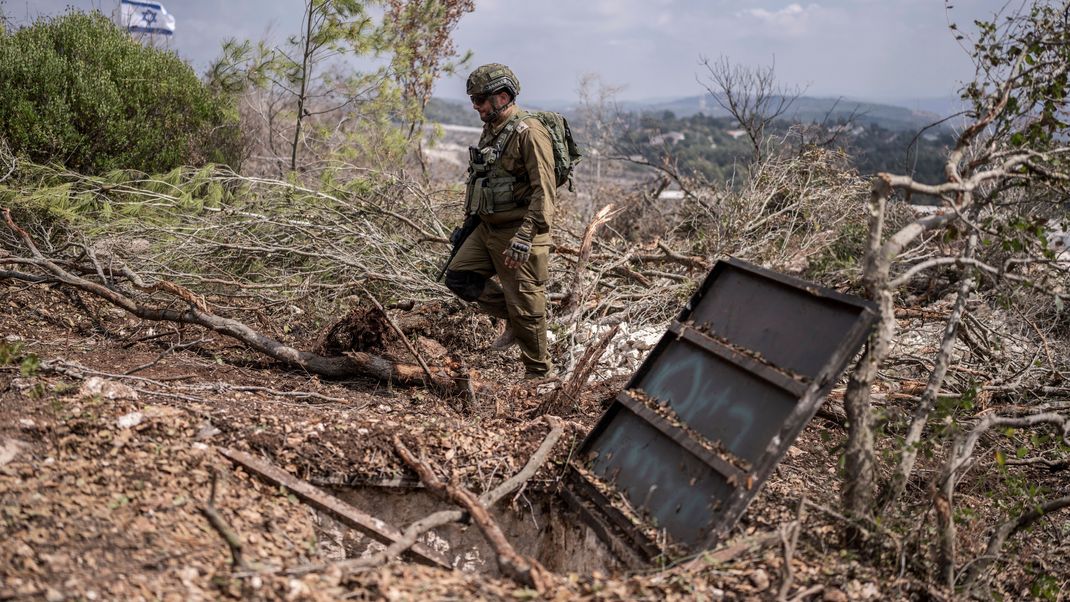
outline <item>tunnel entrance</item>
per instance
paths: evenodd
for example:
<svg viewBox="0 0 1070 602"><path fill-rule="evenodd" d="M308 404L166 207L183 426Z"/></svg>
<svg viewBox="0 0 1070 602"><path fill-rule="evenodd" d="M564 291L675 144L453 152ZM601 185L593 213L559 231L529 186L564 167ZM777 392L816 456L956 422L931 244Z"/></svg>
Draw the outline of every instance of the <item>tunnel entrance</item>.
<svg viewBox="0 0 1070 602"><path fill-rule="evenodd" d="M537 560L548 570L561 574L571 573L589 574L598 571L608 575L624 568L594 531L552 491L529 489L510 504L508 498L489 510L509 540L519 553ZM329 488L330 494L390 524L402 528L437 511L457 508L422 487L362 485ZM475 524L452 523L428 532L418 541L443 555L456 570L500 577L495 553ZM384 550L384 545L337 522L326 513L317 513L327 539L325 552L335 559L364 557Z"/></svg>

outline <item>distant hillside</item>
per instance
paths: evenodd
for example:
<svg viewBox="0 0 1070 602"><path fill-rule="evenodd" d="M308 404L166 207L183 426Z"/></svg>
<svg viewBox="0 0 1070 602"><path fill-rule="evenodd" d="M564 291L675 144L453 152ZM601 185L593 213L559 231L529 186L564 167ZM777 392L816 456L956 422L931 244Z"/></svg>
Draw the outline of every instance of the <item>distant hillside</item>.
<svg viewBox="0 0 1070 602"><path fill-rule="evenodd" d="M898 106L843 99L807 97L803 96L796 100L788 113L783 116L786 120L806 123L827 121L833 124L848 119L854 113L853 121L860 125L876 125L893 131L916 130L938 121L943 115L923 110L914 110ZM724 117L729 115L715 100L711 94L650 103L629 103L626 107L631 110L646 112L672 111L677 117L686 117L697 114L703 114L715 117Z"/></svg>
<svg viewBox="0 0 1070 602"><path fill-rule="evenodd" d="M802 97L795 104L789 118L775 122L767 133L778 138L787 138L792 121L821 123L828 116L824 131L826 136L836 139L836 145L846 150L854 166L864 175L887 171L910 174L921 182L938 183L943 176L943 161L948 147L954 143L953 130L945 126L931 129L917 137L919 129L938 120L936 114L880 104ZM622 155L639 157L656 164L670 153L681 174L701 176L710 181L722 181L731 178L739 162L748 160L753 150L733 119L708 96L680 99L643 103L622 103L621 109L628 113L616 134ZM429 108L428 118L439 123L479 127L480 123L470 105L459 101L436 99ZM574 132L582 147L584 143L584 120L568 108L559 106L572 123ZM534 101L524 107L535 109L547 109L546 103ZM854 111L854 126L838 125Z"/></svg>
<svg viewBox="0 0 1070 602"><path fill-rule="evenodd" d="M432 98L425 110L425 115L428 121L436 123L482 127L482 123L477 114L468 103L450 99Z"/></svg>
<svg viewBox="0 0 1070 602"><path fill-rule="evenodd" d="M953 99L937 99L905 101L915 108L845 99L805 97L797 98L789 113L784 116L785 120L805 123L822 122L833 124L843 121L852 116L855 123L864 126L875 125L891 131L916 131L937 121L960 108ZM681 98L644 101L627 101L620 103L622 109L629 112L650 114L671 111L678 119L700 114L712 117L727 117L728 113L715 100L711 95ZM433 121L463 125L480 125L475 113L467 103L458 100L435 98L428 108L428 118ZM569 115L576 105L561 101L532 101L523 105L529 108L559 111Z"/></svg>

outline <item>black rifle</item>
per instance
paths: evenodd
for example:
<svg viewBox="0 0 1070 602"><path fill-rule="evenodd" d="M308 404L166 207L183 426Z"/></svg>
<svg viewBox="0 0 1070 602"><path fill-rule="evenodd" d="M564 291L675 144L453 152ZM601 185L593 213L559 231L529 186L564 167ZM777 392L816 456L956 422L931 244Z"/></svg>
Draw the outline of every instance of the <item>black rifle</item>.
<svg viewBox="0 0 1070 602"><path fill-rule="evenodd" d="M452 261L465 241L474 231L480 223L480 218L476 215L470 215L465 220L461 227L455 230L451 237L451 241L453 244L452 250L446 262L443 266L436 278L436 282L441 281Z"/></svg>

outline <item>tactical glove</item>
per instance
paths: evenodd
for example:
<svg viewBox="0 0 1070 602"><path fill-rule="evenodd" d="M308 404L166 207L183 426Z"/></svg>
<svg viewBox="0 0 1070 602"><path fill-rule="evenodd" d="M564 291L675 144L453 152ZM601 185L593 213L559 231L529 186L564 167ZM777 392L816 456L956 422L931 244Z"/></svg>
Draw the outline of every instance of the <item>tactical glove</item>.
<svg viewBox="0 0 1070 602"><path fill-rule="evenodd" d="M531 241L517 235L511 239L509 245L504 252L506 267L512 269L519 267L527 262L531 253Z"/></svg>
<svg viewBox="0 0 1070 602"><path fill-rule="evenodd" d="M465 230L464 226L457 226L452 232L449 239L450 244L454 247L458 246L463 235Z"/></svg>

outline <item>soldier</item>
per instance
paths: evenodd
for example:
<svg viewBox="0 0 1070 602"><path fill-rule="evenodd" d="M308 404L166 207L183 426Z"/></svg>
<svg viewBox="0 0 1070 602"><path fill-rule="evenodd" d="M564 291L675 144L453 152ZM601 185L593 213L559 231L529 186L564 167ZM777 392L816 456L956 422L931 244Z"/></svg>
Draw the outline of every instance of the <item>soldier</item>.
<svg viewBox="0 0 1070 602"><path fill-rule="evenodd" d="M477 303L486 314L505 320L505 328L491 347L504 350L515 343L519 346L527 378L545 378L553 376L554 368L548 353L546 335L546 283L548 276L550 232L554 215L556 188L553 148L549 133L538 119L530 116L514 103L521 87L514 73L502 64L488 64L475 69L467 80L467 92L484 125L478 147L470 147L470 160L465 209L467 224L479 222L457 252L446 273L446 286L463 300ZM489 280L496 274L500 283Z"/></svg>

